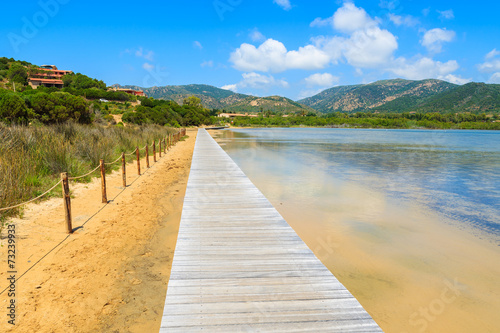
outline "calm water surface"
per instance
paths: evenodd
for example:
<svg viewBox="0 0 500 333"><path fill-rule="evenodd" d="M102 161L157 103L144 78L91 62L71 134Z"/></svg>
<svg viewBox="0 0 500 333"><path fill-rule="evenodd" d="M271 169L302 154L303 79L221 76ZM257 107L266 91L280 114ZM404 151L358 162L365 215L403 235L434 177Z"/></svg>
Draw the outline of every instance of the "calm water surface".
<svg viewBox="0 0 500 333"><path fill-rule="evenodd" d="M396 202L412 202L421 205L443 217L443 223L453 223L462 228L466 228L479 235L486 235L489 240L500 245L500 132L486 131L377 130L367 129L274 129L240 129L223 131L221 145L250 178L257 184L265 179L267 191L261 188L265 195L278 199L282 196L293 196L305 203L309 202L313 205L318 200L341 200L341 194L335 192L335 188L348 184L368 188L389 197Z"/></svg>

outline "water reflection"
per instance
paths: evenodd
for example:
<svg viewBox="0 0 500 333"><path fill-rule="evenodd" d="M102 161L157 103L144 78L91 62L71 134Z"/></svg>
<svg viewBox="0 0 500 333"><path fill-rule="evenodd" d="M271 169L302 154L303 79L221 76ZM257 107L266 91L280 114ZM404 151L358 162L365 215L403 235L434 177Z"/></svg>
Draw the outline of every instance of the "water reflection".
<svg viewBox="0 0 500 333"><path fill-rule="evenodd" d="M500 234L500 176L497 171L500 161L500 133L480 131L373 130L323 129L243 129L223 132L222 139L224 148L251 178L266 174L266 182L273 181L272 191L293 191L294 195L304 201L339 200L338 194L334 189L342 182L359 185L380 192L394 199L421 204L449 219L487 232L498 241Z"/></svg>

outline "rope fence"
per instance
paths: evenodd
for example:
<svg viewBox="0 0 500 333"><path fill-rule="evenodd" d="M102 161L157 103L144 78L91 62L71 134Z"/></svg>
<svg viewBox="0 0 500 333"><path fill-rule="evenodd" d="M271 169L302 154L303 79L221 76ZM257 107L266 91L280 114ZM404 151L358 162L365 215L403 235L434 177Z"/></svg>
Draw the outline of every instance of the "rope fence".
<svg viewBox="0 0 500 333"><path fill-rule="evenodd" d="M100 166L97 166L96 168L84 175L79 176L75 177L70 177L67 179L71 180L75 180L83 178L90 175L91 174L100 168Z"/></svg>
<svg viewBox="0 0 500 333"><path fill-rule="evenodd" d="M112 162L105 163L105 165L112 165L121 160L121 155L119 158Z"/></svg>
<svg viewBox="0 0 500 333"><path fill-rule="evenodd" d="M42 194L25 202L20 203L10 207L0 208L0 212L20 207L37 200L48 194L60 184L62 184L62 194L63 198L67 231L70 235L73 232L71 210L71 202L69 184L69 180L77 180L88 176L100 169L101 175L102 203L108 203L107 197L106 180L106 165L112 165L121 160L122 162L122 171L123 187L126 188L126 156L136 155L138 176L141 176L140 151L145 149L146 167L150 169L148 145L147 143L143 148L139 149L138 147L132 152L128 154L122 152L120 157L113 162L105 163L104 159L100 159L100 164L95 168L89 172L81 176L69 177L67 172L61 173L59 181L49 189ZM177 143L180 139L186 135L186 129L180 129L177 133L168 135L164 138L158 141L159 147L159 155L161 158L162 148L162 141L164 153L171 147ZM152 145L154 162L157 162L156 155L156 141L153 141Z"/></svg>
<svg viewBox="0 0 500 333"><path fill-rule="evenodd" d="M0 211L4 211L16 208L21 206L32 202L37 200L41 198L47 194L51 191L63 181L61 180L58 182L48 190L42 194L28 201L12 206L4 208L0 208Z"/></svg>

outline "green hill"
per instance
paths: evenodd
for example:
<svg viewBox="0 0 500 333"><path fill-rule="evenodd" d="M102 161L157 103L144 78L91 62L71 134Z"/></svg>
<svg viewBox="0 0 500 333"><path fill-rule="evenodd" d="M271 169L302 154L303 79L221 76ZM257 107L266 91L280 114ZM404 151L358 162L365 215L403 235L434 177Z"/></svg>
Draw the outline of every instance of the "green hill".
<svg viewBox="0 0 500 333"><path fill-rule="evenodd" d="M484 113L492 111L500 111L500 84L489 84L472 82L461 86L459 86L452 90L450 90L434 96L430 98L423 103L417 106L416 111L424 112L455 112L461 112Z"/></svg>
<svg viewBox="0 0 500 333"><path fill-rule="evenodd" d="M143 88L135 86L125 86L115 85L113 86L124 88L138 89L143 90L148 97L152 97L156 99L172 100L182 105L184 99L191 96L195 96L201 99L203 106L209 109L221 109L238 102L250 96L241 94L240 94L227 90L208 85L200 84L189 84L191 85L172 86L174 85L159 87Z"/></svg>
<svg viewBox="0 0 500 333"><path fill-rule="evenodd" d="M278 96L262 97L250 96L225 108L226 111L235 112L243 112L254 113L264 111L281 112L286 114L291 113L301 113L316 112L315 110L309 107L303 105L287 98Z"/></svg>
<svg viewBox="0 0 500 333"><path fill-rule="evenodd" d="M200 98L204 107L211 109L218 109L230 112L245 112L254 113L262 111L267 111L289 113L307 113L311 111L323 113L342 112L352 113L357 112L374 112L391 113L414 112L471 112L476 113L500 110L499 93L500 85L480 83L471 83L460 86L445 81L430 79L417 81L399 79L385 80L363 85L351 85L334 87L323 91L316 95L296 102L280 96L258 97L241 94L208 85L193 84L189 85L142 88L134 86L124 86L122 87L144 90L147 96L165 100L172 100L182 105L184 99L191 96L195 96Z"/></svg>
<svg viewBox="0 0 500 333"><path fill-rule="evenodd" d="M444 81L432 79L417 81L398 79L392 80L385 80L363 85L340 86L328 89L314 96L298 101L298 102L311 107L323 113L338 112L348 112L367 111L374 110L390 112L402 112L412 108L424 102L429 98L437 94L451 90L458 86Z"/></svg>

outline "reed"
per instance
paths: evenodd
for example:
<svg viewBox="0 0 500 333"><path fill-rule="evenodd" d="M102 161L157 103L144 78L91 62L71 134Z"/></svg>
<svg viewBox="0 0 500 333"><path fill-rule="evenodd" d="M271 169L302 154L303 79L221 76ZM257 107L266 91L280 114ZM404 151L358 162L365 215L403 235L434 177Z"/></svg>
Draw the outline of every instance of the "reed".
<svg viewBox="0 0 500 333"><path fill-rule="evenodd" d="M98 125L84 125L73 123L68 123L50 126L8 126L0 124L0 208L11 206L30 199L42 193L58 181L62 172L68 172L69 176L77 176L87 173L98 165L101 158L108 162L117 159L122 152L130 153L135 150L136 146L141 147L177 131L156 125L131 126L123 127L118 126L106 127ZM4 220L6 216L22 213L22 209L14 209L9 211L0 212L0 221ZM61 190L58 186L51 195L60 195ZM127 161L131 161L136 158L135 154L127 157ZM119 163L111 168L106 168L110 171L119 167ZM88 182L91 178L87 176L80 181ZM140 157L145 157L143 150Z"/></svg>

